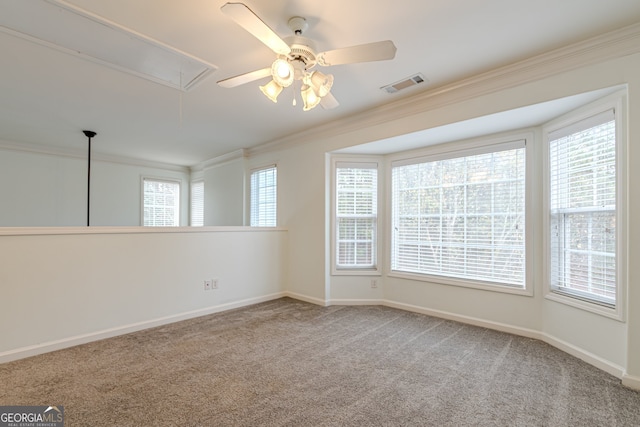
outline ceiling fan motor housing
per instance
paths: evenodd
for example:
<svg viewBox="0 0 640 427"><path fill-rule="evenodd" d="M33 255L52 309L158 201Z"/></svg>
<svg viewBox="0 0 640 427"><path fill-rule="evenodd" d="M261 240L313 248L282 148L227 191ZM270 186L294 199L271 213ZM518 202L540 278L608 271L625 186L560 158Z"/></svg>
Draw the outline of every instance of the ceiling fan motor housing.
<svg viewBox="0 0 640 427"><path fill-rule="evenodd" d="M285 42L290 46L291 50L288 56L291 61L295 61L296 60L304 62L306 69L309 69L316 65L317 61L316 56L316 50L314 42L307 38L300 36L290 36L285 39Z"/></svg>

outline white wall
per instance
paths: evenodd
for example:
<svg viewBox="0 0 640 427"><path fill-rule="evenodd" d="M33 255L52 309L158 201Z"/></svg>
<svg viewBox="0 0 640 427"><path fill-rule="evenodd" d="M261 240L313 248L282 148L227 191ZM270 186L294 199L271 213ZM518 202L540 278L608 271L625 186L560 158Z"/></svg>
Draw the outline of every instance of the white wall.
<svg viewBox="0 0 640 427"><path fill-rule="evenodd" d="M70 155L58 155L6 148L0 148L0 226L22 227L27 226L86 226L87 192L87 160ZM136 226L141 224L141 180L142 176L177 180L181 182L181 225L188 225L189 170L185 168L155 166L107 161L98 158L91 161L91 225L102 226Z"/></svg>
<svg viewBox="0 0 640 427"><path fill-rule="evenodd" d="M233 160L227 161L213 166L204 170L204 224L208 226L236 226L244 224L244 185L245 167L243 158L238 158Z"/></svg>
<svg viewBox="0 0 640 427"><path fill-rule="evenodd" d="M378 289L370 288L370 277L331 276L328 257L327 152L608 87L628 85L628 183L640 182L640 35L637 28L618 35L564 49L440 88L434 88L369 112L332 123L328 127L289 137L269 146L249 150L247 159L229 162L205 169L205 223L242 224L245 190L243 180L247 170L274 163L278 165L278 224L288 229L286 237L266 231L244 234L133 234L127 233L66 235L0 236L0 257L13 261L0 271L0 316L3 348L6 353L57 340L65 340L148 324L156 319L174 318L238 300L257 298L284 290L295 297L321 304L338 303L380 303L454 318L542 338L624 379L626 383L640 389L640 266L633 262L640 256L640 207L640 194L631 184L628 201L628 290L625 322L621 322L542 298L541 242L534 243L534 296L521 296L390 277L383 270ZM72 175L85 169L79 165L52 165L50 160L38 159L30 171L76 191L80 189ZM214 274L221 278L221 284L243 282L229 294L200 292L202 278ZM0 178L0 199L30 205ZM84 203L84 198L64 196L46 200L71 208ZM35 300L36 317L17 329L10 327L16 318L23 319L25 310L33 311L30 303ZM12 180L24 173L22 168L9 168L13 161L0 158L2 172L7 165ZM47 322L50 308L63 307L55 323ZM17 214L8 207L6 217L16 222ZM534 190L534 204L542 199L540 189ZM40 225L41 218L34 214L30 225ZM383 249L387 244L385 235L380 238ZM47 190L36 194L47 199Z"/></svg>
<svg viewBox="0 0 640 427"><path fill-rule="evenodd" d="M242 227L203 227L159 230L139 227L123 228L64 228L39 230L24 228L0 228L0 259L4 260L0 274L0 362L6 361L169 322L282 296L286 280L287 232L281 229L253 229ZM202 281L215 278L219 280L219 289L205 291Z"/></svg>
<svg viewBox="0 0 640 427"><path fill-rule="evenodd" d="M355 116L326 128L284 139L279 144L249 151L248 166L253 167L278 157L279 190L279 224L288 228L290 237L289 274L289 291L301 298L321 304L340 303L379 303L446 316L541 338L625 379L625 383L640 389L640 266L632 261L640 258L640 223L633 218L640 218L640 194L631 185L629 195L629 272L626 321L622 322L544 299L542 291L542 246L539 238L535 238L533 268L534 296L521 296L383 276L380 281L381 289L370 289L370 277L329 276L327 200L328 185L326 153L347 147L457 122L604 88L628 84L629 183L640 182L640 58L637 30L633 37L621 38L619 45L609 44L582 46L571 53L561 51L443 88L437 88L361 116ZM538 182L532 203L540 205L542 194ZM536 226L539 231L542 223L539 215ZM381 238L384 249L386 236Z"/></svg>
<svg viewBox="0 0 640 427"><path fill-rule="evenodd" d="M86 225L86 164L82 165L79 159L4 149L0 149L0 226L51 226Z"/></svg>

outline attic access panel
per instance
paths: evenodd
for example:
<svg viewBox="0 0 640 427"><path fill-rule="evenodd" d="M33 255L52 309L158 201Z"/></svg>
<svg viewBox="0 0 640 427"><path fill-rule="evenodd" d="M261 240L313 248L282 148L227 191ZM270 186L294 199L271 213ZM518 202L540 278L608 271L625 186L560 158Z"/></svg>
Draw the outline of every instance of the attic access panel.
<svg viewBox="0 0 640 427"><path fill-rule="evenodd" d="M210 74L217 70L216 66L184 52L71 4L63 0L37 0L5 2L1 7L0 20L0 31L70 54L167 86L184 91L188 91Z"/></svg>

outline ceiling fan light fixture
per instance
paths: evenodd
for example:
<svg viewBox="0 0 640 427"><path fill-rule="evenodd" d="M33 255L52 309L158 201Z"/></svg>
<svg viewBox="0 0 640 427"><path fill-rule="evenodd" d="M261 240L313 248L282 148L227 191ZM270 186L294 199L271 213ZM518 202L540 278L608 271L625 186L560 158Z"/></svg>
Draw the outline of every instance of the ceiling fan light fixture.
<svg viewBox="0 0 640 427"><path fill-rule="evenodd" d="M322 98L327 95L330 91L332 87L334 80L334 76L330 74L325 74L319 71L314 71L309 75L308 79L308 83L313 89L317 95Z"/></svg>
<svg viewBox="0 0 640 427"><path fill-rule="evenodd" d="M388 40L352 46L317 53L315 42L302 35L309 27L304 17L295 16L288 21L289 28L294 32L293 36L282 39L257 15L248 7L242 3L227 3L221 7L222 12L272 50L276 55L276 60L268 67L219 81L218 84L223 87L233 87L271 75L273 80L259 89L274 103L283 88L291 86L297 81L301 81L300 93L304 103L303 111L307 111L320 104L325 109L336 108L339 104L331 92L334 79L333 75L310 70L317 65L325 66L387 60L394 59L396 52L396 48L392 41ZM296 106L296 92L295 90L292 104Z"/></svg>
<svg viewBox="0 0 640 427"><path fill-rule="evenodd" d="M282 87L288 87L293 83L294 79L294 69L292 65L286 59L278 58L273 63L271 69L271 74L275 82Z"/></svg>
<svg viewBox="0 0 640 427"><path fill-rule="evenodd" d="M283 91L283 87L273 80L265 85L259 87L262 92L263 92L265 96L275 103L277 103L277 99L278 95Z"/></svg>
<svg viewBox="0 0 640 427"><path fill-rule="evenodd" d="M310 85L305 84L301 88L301 96L304 104L303 111L308 111L316 107L321 101L321 97L318 96Z"/></svg>

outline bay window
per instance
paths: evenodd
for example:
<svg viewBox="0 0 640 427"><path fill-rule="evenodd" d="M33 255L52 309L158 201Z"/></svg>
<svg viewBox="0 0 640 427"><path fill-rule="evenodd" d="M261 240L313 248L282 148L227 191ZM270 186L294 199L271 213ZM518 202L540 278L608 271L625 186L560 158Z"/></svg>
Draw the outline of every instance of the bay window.
<svg viewBox="0 0 640 427"><path fill-rule="evenodd" d="M525 141L521 140L420 158L399 160L392 163L391 176L392 197L391 272L429 277L436 281L451 278L470 285L511 287L525 289Z"/></svg>

